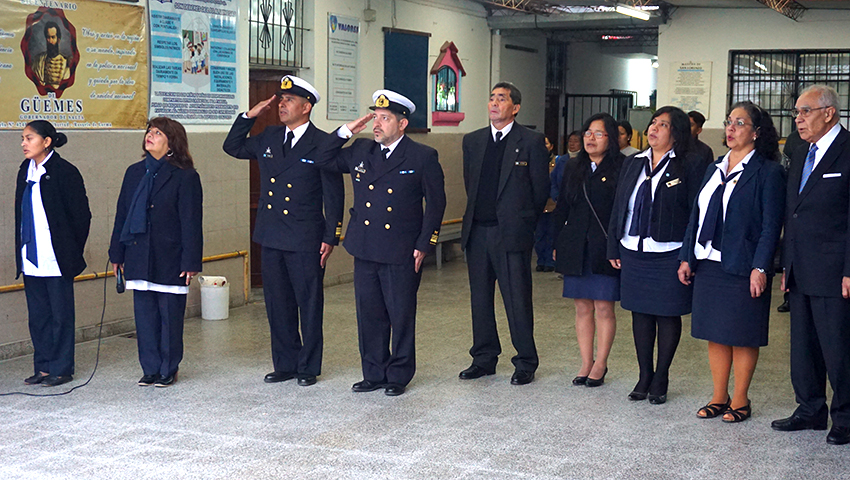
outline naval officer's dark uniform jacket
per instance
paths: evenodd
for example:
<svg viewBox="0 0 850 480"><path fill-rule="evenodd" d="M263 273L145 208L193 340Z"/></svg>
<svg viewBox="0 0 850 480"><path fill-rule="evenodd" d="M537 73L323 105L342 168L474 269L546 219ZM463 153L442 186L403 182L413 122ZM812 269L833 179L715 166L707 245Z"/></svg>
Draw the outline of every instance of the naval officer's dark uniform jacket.
<svg viewBox="0 0 850 480"><path fill-rule="evenodd" d="M369 139L358 139L347 149L340 148L348 141L333 132L324 145L320 161L322 167L352 175L354 202L344 242L345 249L356 259L354 275L360 349L364 379L373 382L406 386L415 373L415 327L416 297L421 274L414 271L414 249L431 254L437 241L446 204L443 172L438 160L437 151L403 136L387 159L383 157L379 143ZM392 354L389 349L392 337Z"/></svg>
<svg viewBox="0 0 850 480"><path fill-rule="evenodd" d="M321 374L323 299L323 270L320 265L320 244L337 245L340 237L345 193L341 174L319 170L313 161L327 135L309 122L307 129L288 153L284 154L285 126L270 126L258 135L246 138L256 120L239 115L224 142L224 151L235 158L258 160L261 183L253 241L262 246L262 270L266 307L271 331L273 363L276 372L287 372L302 375L317 375ZM300 309L302 339L299 333L299 316L292 302Z"/></svg>

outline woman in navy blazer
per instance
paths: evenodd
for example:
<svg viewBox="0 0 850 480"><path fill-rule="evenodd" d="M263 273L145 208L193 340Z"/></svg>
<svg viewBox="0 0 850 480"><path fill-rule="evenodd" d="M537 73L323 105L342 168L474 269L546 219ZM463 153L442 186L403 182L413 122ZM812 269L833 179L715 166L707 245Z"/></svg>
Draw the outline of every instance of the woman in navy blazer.
<svg viewBox="0 0 850 480"><path fill-rule="evenodd" d="M56 149L67 143L67 137L47 121L37 120L27 124L22 133L22 147L25 158L18 171L15 201L15 247L17 275L23 274L28 311L28 320L34 352L34 375L23 381L30 385L56 386L71 381L74 370L74 344L75 320L74 277L82 272L86 266L83 254L90 227L91 215L83 179L78 169L60 156Z"/></svg>
<svg viewBox="0 0 850 480"><path fill-rule="evenodd" d="M640 373L638 382L628 398L635 401L647 399L653 404L662 404L667 400L668 372L681 336L681 316L691 312L692 287L680 284L677 275L679 253L693 202L707 164L691 154L690 120L683 110L667 105L656 111L647 130L650 149L626 158L621 171L608 234L608 257L615 268L621 269L621 307L632 312L632 326ZM656 340L658 346L657 363L653 359Z"/></svg>
<svg viewBox="0 0 850 480"><path fill-rule="evenodd" d="M785 207L785 185L784 172L779 162L778 136L768 112L749 101L734 104L725 122L725 143L731 150L707 169L696 204L693 208L680 257L679 279L684 285L694 284L692 337L708 341L709 362L714 383L714 391L711 401L697 411L698 418L712 418L723 415L723 421L731 423L744 421L752 415L748 391L759 354L759 347L767 345L774 255L779 239ZM728 395L729 376L733 366L735 374L734 397Z"/></svg>
<svg viewBox="0 0 850 480"><path fill-rule="evenodd" d="M127 169L119 196L109 252L114 271L123 269L127 289L134 290L134 307L140 363L144 374L137 384L144 386L168 387L176 381L178 367L183 355L183 325L188 285L201 269L203 240L202 229L202 190L199 176L193 165L185 130L180 123L165 117L156 117L148 122L143 148L145 152L144 158Z"/></svg>

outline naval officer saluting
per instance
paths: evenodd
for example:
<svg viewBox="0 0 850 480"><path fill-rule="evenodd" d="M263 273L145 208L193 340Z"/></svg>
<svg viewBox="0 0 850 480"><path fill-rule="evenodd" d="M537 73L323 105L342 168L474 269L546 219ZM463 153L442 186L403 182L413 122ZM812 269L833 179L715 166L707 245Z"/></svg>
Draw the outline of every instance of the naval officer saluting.
<svg viewBox="0 0 850 480"><path fill-rule="evenodd" d="M384 388L386 396L402 395L415 372L415 347L414 340L417 293L421 277L420 268L425 255L434 250L446 204L443 173L436 150L412 140L403 133L416 106L409 99L390 90L378 90L373 95L374 105L369 108L376 111L341 127L324 143L318 163L321 167L352 174L354 201L344 243L345 248L354 258L355 296L363 380L354 384L352 390L356 392L367 392ZM374 117L373 140L359 138L349 148L341 149L352 135L361 132Z"/></svg>
<svg viewBox="0 0 850 480"><path fill-rule="evenodd" d="M263 289L270 328L274 371L264 377L266 384L297 378L298 386L314 385L321 370L323 343L322 329L323 315L323 280L325 264L340 236L344 199L344 187L341 174L318 170L313 160L327 135L310 122L311 109L320 99L316 89L303 79L293 76L283 76L278 94L257 104L248 112L238 116L223 145L224 151L235 158L258 160L261 178L261 193L259 197L253 240L262 246L262 264ZM246 138L258 116L271 108L277 100L280 121L285 125L268 127L258 135ZM299 312L301 332L299 336Z"/></svg>

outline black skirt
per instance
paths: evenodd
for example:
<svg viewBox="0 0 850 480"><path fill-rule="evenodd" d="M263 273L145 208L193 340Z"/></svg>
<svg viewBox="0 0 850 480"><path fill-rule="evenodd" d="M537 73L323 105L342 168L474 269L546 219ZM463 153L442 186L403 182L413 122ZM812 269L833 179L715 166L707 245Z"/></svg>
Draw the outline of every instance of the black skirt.
<svg viewBox="0 0 850 480"><path fill-rule="evenodd" d="M769 321L772 277L768 277L766 288L760 297L752 298L750 294L750 282L749 277L730 274L722 270L720 262L704 260L698 262L694 282L692 325L691 333L693 337L728 346L751 347L759 347L768 345Z"/></svg>
<svg viewBox="0 0 850 480"><path fill-rule="evenodd" d="M621 287L620 291L622 308L639 313L661 316L681 316L691 312L692 288L678 281L679 253L680 249L668 252L657 253L651 252L637 252L629 250L620 245L621 267Z"/></svg>

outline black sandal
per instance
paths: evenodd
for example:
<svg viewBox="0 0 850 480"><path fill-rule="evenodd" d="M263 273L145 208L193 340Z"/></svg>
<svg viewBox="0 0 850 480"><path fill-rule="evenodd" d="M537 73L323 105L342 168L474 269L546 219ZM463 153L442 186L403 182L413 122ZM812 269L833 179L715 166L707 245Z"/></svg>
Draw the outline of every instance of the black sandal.
<svg viewBox="0 0 850 480"><path fill-rule="evenodd" d="M749 400L746 406L737 409L733 409L729 408L724 412L724 418L721 419L727 423L736 423L741 422L751 417L751 403ZM728 414L732 416L732 419L725 418L725 414Z"/></svg>
<svg viewBox="0 0 850 480"><path fill-rule="evenodd" d="M731 397L724 403L710 403L704 406L698 410L697 415L698 418L705 419L715 418L729 411L729 407L731 403ZM705 412L705 415L700 415L701 412Z"/></svg>

